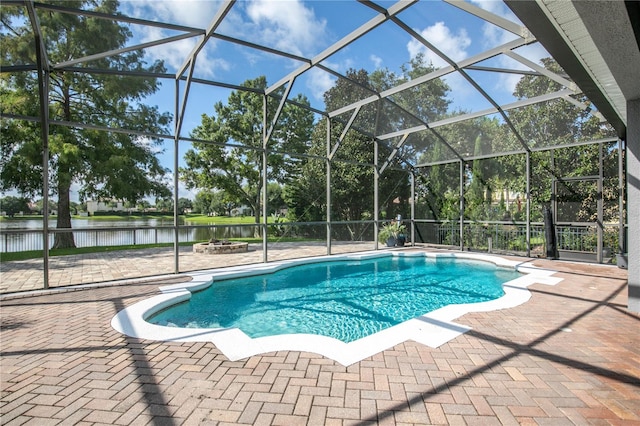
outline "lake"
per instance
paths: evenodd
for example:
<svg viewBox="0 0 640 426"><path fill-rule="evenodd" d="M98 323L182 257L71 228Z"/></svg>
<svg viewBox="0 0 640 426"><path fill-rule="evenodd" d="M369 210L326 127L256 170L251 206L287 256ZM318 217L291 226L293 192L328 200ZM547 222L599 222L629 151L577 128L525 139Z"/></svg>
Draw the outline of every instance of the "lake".
<svg viewBox="0 0 640 426"><path fill-rule="evenodd" d="M173 220L164 218L152 219L118 220L94 220L73 218L72 227L75 242L77 247L170 243L174 241L174 230L170 228L173 224ZM37 219L27 219L23 220L8 220L0 222L0 231L4 231L0 240L0 252L15 252L33 250L42 250L43 240L41 233L36 231L42 229L44 221ZM199 224L191 228L179 229L179 242L185 242L207 240L213 238L221 239L230 238L245 238L254 237L255 226L240 226L234 225L214 228ZM51 231L56 228L56 218L48 220ZM190 226L184 220L180 219L180 226ZM211 225L215 225L215 218L212 218ZM50 236L50 243L53 244L53 236Z"/></svg>

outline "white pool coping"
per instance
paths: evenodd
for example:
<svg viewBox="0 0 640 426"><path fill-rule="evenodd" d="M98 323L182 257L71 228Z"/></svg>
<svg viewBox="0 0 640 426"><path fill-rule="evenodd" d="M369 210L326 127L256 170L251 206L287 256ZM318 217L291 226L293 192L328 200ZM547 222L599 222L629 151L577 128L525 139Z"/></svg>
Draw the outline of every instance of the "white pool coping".
<svg viewBox="0 0 640 426"><path fill-rule="evenodd" d="M552 276L556 271L536 267L496 256L468 253L443 253L384 251L373 251L354 254L325 256L290 260L259 265L255 264L186 274L192 277L192 281L159 288L162 294L131 305L115 315L111 322L113 328L123 334L140 339L181 342L213 342L227 358L233 361L264 353L279 351L302 351L320 354L347 366L383 351L405 341L410 340L435 348L470 330L468 326L453 321L469 312L483 312L509 308L523 304L532 297L527 287L534 283L552 285L559 283L562 279ZM296 265L327 261L358 260L389 256L415 256L469 259L490 262L498 266L513 269L524 274L520 277L502 285L506 294L496 300L478 303L450 305L349 343L329 337L309 334L292 334L252 338L237 328L202 329L169 327L148 323L145 319L162 309L190 298L192 292L205 288L218 280L268 273Z"/></svg>

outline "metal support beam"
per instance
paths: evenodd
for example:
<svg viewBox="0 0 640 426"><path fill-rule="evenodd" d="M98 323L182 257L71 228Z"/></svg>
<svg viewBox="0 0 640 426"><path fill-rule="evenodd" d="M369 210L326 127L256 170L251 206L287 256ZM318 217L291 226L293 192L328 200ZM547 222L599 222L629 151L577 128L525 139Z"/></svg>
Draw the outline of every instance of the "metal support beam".
<svg viewBox="0 0 640 426"><path fill-rule="evenodd" d="M235 0L226 0L220 7L211 22L201 40L193 49L187 57L187 58L176 74L176 78L182 77L188 65L196 61L196 58L199 53L204 47L209 39L231 9L235 2Z"/></svg>
<svg viewBox="0 0 640 426"><path fill-rule="evenodd" d="M531 208L531 196L530 192L531 170L531 153L527 151L525 154L526 158L526 179L525 198L526 220L526 247L527 257L531 256L531 222L530 218Z"/></svg>
<svg viewBox="0 0 640 426"><path fill-rule="evenodd" d="M625 255L627 251L625 225L625 188L624 171L625 148L622 139L618 139L618 199L619 219L618 242L618 248L617 253L620 255Z"/></svg>
<svg viewBox="0 0 640 426"><path fill-rule="evenodd" d="M61 2L56 4L46 3L36 3L36 9L73 15L91 17L110 21L123 22L131 24L161 28L174 31L178 31L189 32L199 34L204 34L204 29L155 21L129 17L121 14L114 15L105 13L61 6L58 4L64 4Z"/></svg>
<svg viewBox="0 0 640 426"><path fill-rule="evenodd" d="M416 0L401 0L393 5L384 13L380 13L376 16L352 32L335 43L313 58L311 59L310 63L303 65L271 86L266 91L267 94L272 93L289 80L300 75L317 64L323 61L332 55L379 26L397 14L401 12L418 1Z"/></svg>
<svg viewBox="0 0 640 426"><path fill-rule="evenodd" d="M326 237L327 255L331 255L331 246L332 224L331 226L332 211L331 207L332 203L332 196L331 189L332 185L331 174L331 158L330 154L331 148L331 120L328 116L326 119L327 126L326 131L326 151L327 155L325 159L326 169Z"/></svg>
<svg viewBox="0 0 640 426"><path fill-rule="evenodd" d="M170 43L197 36L199 34L189 33L179 35L165 38L162 39L130 46L124 48L116 49L67 61L53 65L55 69L67 67L113 56L133 51L145 49L147 48Z"/></svg>
<svg viewBox="0 0 640 426"><path fill-rule="evenodd" d="M377 96L372 96L339 109L329 112L329 116L333 117L339 115L354 108L359 105L365 105L373 102L381 98L386 98L403 91L435 79L442 77L455 71L455 67L449 65L417 78L413 79L395 87L382 92ZM522 39L518 39L506 43L502 45L466 59L458 63L458 68L461 69L489 59L510 50L516 49L529 43ZM409 27L405 25L401 27L406 31L415 32Z"/></svg>
<svg viewBox="0 0 640 426"><path fill-rule="evenodd" d="M277 109L275 113L271 124L265 136L264 145L264 150L268 145L268 143L275 128L276 128L277 122L280 117L292 88L295 81L294 77L289 83L281 99ZM265 106L267 103L267 97L265 94ZM266 122L267 116L265 116L265 124Z"/></svg>
<svg viewBox="0 0 640 426"><path fill-rule="evenodd" d="M555 81L563 86L568 89L573 90L575 94L581 93L581 91L575 83L565 78L534 62L512 51L508 51L503 54L509 57L539 73Z"/></svg>
<svg viewBox="0 0 640 426"><path fill-rule="evenodd" d="M212 20L207 30L198 44L193 49L187 57L187 59L179 69L175 76L176 81L180 80L188 67L189 67L189 72L186 83L181 110L176 115L177 126L176 127L176 136L180 135L192 80L198 54L202 50L213 33L221 23L232 7L236 0L227 0L220 8Z"/></svg>
<svg viewBox="0 0 640 426"><path fill-rule="evenodd" d="M180 136L189 95L190 92L191 82L195 67L195 61L190 64L189 72L186 81L182 100L182 104L180 108L176 110L176 119L175 132L176 138ZM180 79L176 79L176 83L179 84Z"/></svg>
<svg viewBox="0 0 640 426"><path fill-rule="evenodd" d="M603 146L598 144L599 160L598 164L599 172L597 182L597 191L598 195L596 200L597 204L597 224L596 228L597 232L597 263L603 263L604 233L604 223L603 188L603 182L604 178L603 167Z"/></svg>
<svg viewBox="0 0 640 426"><path fill-rule="evenodd" d="M48 183L49 179L49 76L48 65L45 63L46 59L43 43L39 32L36 32L35 40L36 48L36 56L38 71L38 85L40 105L40 113L41 119L40 123L42 140L43 189L42 193L43 199L43 289L49 288L49 228L48 224L49 214L49 187Z"/></svg>
<svg viewBox="0 0 640 426"><path fill-rule="evenodd" d="M465 165L464 161L460 160L459 165L459 228L459 233L460 241L459 243L460 251L464 251L464 213L465 209L464 194L464 169Z"/></svg>
<svg viewBox="0 0 640 426"><path fill-rule="evenodd" d="M328 154L328 158L332 160L343 141L346 135L351 128L356 118L360 111L360 107L357 107L352 114L349 120L345 126L338 140L332 150ZM328 147L331 145L329 143Z"/></svg>
<svg viewBox="0 0 640 426"><path fill-rule="evenodd" d="M379 247L378 234L380 228L378 220L379 220L379 183L381 171L378 164L379 160L379 141L374 139L374 183L374 214L375 228L374 226L375 234L374 239L376 251Z"/></svg>
<svg viewBox="0 0 640 426"><path fill-rule="evenodd" d="M409 134L405 134L398 143L397 143L385 162L380 169L380 174L382 174L390 164L393 159L397 154L399 150L405 143L408 138Z"/></svg>
<svg viewBox="0 0 640 426"><path fill-rule="evenodd" d="M38 70L43 70L50 71L50 64L39 20L35 11L35 5L33 0L25 1L25 4L34 35Z"/></svg>
<svg viewBox="0 0 640 426"><path fill-rule="evenodd" d="M516 35L523 38L532 38L533 36L526 27L517 24L511 21L472 4L463 0L443 0L447 3L459 8L484 20Z"/></svg>
<svg viewBox="0 0 640 426"><path fill-rule="evenodd" d="M179 122L176 120L174 127L174 156L173 160L174 174L174 247L174 273L179 274L179 232L178 225L179 227L178 208L178 193L179 181L178 177L179 163L178 155L179 149ZM175 80L174 105L176 117L178 116L179 108L179 80Z"/></svg>
<svg viewBox="0 0 640 426"><path fill-rule="evenodd" d="M267 106L268 104L266 95L263 95L263 139L262 162L262 218L263 216L262 231L263 257L263 263L268 263L268 187L268 156L267 147L268 143L267 136L267 119L268 115Z"/></svg>
<svg viewBox="0 0 640 426"><path fill-rule="evenodd" d="M412 169L410 172L411 197L410 213L411 217L410 227L411 237L411 246L415 246L416 222L415 224L416 202L416 181L415 170Z"/></svg>

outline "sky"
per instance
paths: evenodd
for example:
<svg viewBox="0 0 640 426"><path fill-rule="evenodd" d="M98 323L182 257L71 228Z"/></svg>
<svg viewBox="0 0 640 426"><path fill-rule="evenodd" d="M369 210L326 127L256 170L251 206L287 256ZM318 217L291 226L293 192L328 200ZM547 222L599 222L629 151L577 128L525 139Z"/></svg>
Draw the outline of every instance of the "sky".
<svg viewBox="0 0 640 426"><path fill-rule="evenodd" d="M375 11L351 0L300 1L296 0L246 0L236 2L217 32L229 36L281 50L310 59L376 15ZM515 38L513 35L443 2L426 0L398 15L403 20L452 59L458 61ZM210 40L198 56L195 77L237 84L260 75L266 75L268 83L272 84L298 67L303 63L218 40ZM364 68L371 71L383 66L395 72L419 52L436 65L443 65L444 61L401 30L393 23L387 22L322 63L343 74L350 68ZM166 1L151 0L122 1L121 6L124 13L140 18L164 21L206 29L221 3L210 0ZM294 93L305 93L315 107L323 110L322 95L335 81L335 77L314 68L299 78L294 85ZM147 60L163 59L169 72L179 69L198 40L193 38L147 49ZM131 25L135 40L145 42L177 34L156 28ZM518 76L504 75L496 78L492 84L497 96L510 96ZM478 1L474 4L518 22L502 1ZM468 106L468 88L454 78L449 79L458 98L453 101ZM524 68L514 61L503 58L486 65ZM545 54L540 46L532 48L534 58ZM173 100L173 83L167 83L168 97ZM201 109L201 101L197 99L193 109ZM199 113L190 118L199 123ZM391 2L379 3L389 8ZM207 93L202 99L210 99Z"/></svg>
<svg viewBox="0 0 640 426"><path fill-rule="evenodd" d="M284 51L297 56L312 58L377 15L376 11L352 0L243 0L235 3L215 32L228 36ZM514 39L514 35L444 2L429 0L420 2L397 16L454 61L460 61ZM391 22L386 22L320 63L342 74L351 68L372 71L380 67L399 73L401 66L420 53L437 67L446 66L445 61ZM211 39L197 56L194 77L240 85L246 80L265 75L269 86L300 67L304 63L217 39ZM223 2L215 0L123 0L121 4L122 13L130 16L206 29ZM189 94L182 132L185 136L200 123L202 113L212 115L214 102L226 102L231 90L194 84ZM319 69L311 69L296 79L290 97L302 92L314 107L324 111L323 93L335 83L336 77ZM200 38L191 38L146 49L146 61L163 60L169 73L180 69ZM451 88L452 110L479 111L492 105L459 75L450 75L444 78ZM520 75L473 72L469 71L470 75L482 82L484 89L500 103L514 101L512 94ZM180 32L131 24L132 43L146 42L172 36ZM175 109L175 84L167 80L160 91L146 101L157 104L161 110L173 113ZM502 1L472 0L472 4L515 22L520 23ZM521 48L516 52L536 62L548 55L538 43L530 47ZM523 65L504 56L482 62L485 66L526 69ZM173 141L167 141L164 154L159 154L164 165L173 170ZM179 195L193 198L194 194L181 187ZM388 8L395 2L381 0L378 5ZM180 158L189 147L181 144Z"/></svg>
<svg viewBox="0 0 640 426"><path fill-rule="evenodd" d="M313 58L376 16L376 11L354 0L240 0L234 3L215 33L280 50L299 57ZM444 2L432 0L423 0L397 15L400 19L454 61L463 60L514 39L514 35ZM322 65L344 75L350 68L372 71L383 67L399 74L401 66L420 53L437 67L445 66L446 62L392 22L387 21L338 52L321 61ZM270 86L300 67L302 62L217 39L210 39L197 56L194 77L237 85L264 74ZM220 0L120 0L122 14L138 18L204 29L208 28L222 4ZM229 89L194 84L190 91L181 134L186 137L200 123L202 114L212 115L214 104L219 101L225 102L231 93ZM187 58L201 38L193 37L145 49L145 60L149 63L162 59L169 73L174 73L184 65ZM335 83L336 77L314 67L296 78L290 97L300 94L306 95L313 107L324 111L323 93ZM443 78L450 87L451 110L471 112L487 109L492 105L460 75L451 74ZM481 83L486 91L499 103L516 101L512 94L520 75L469 71L469 75ZM180 31L130 24L132 37L128 44L133 45L179 35ZM175 112L175 82L166 79L157 93L144 100L148 104L157 105L161 111ZM475 5L514 22L520 23L501 0L468 0ZM497 68L527 69L523 65L502 55L477 64ZM548 55L538 43L531 46L519 48L517 52L535 62ZM173 171L173 140L167 140L159 156L163 165ZM179 195L193 199L196 194L180 185ZM381 7L390 8L395 1L376 1ZM189 149L189 144L181 144L179 158ZM184 93L184 87L180 87L180 98Z"/></svg>

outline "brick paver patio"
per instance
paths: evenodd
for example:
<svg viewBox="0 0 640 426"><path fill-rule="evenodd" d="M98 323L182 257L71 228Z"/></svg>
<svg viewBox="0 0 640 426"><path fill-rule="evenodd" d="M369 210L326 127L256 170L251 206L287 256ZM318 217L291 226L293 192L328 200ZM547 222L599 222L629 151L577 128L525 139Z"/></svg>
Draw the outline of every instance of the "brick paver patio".
<svg viewBox="0 0 640 426"><path fill-rule="evenodd" d="M25 424L114 424L195 425L218 424L330 425L335 424L444 424L477 425L508 424L640 425L640 317L626 311L626 271L614 267L523 259L540 266L564 271L557 275L565 280L556 286L532 285L532 299L523 305L501 311L467 314L456 321L472 327L471 331L436 349L409 341L348 367L312 353L289 352L267 353L231 363L212 343L173 343L138 340L116 333L109 324L114 314L126 306L158 293L157 287L181 279L177 278L20 298L3 297L1 309L1 378L0 423L4 425Z"/></svg>
<svg viewBox="0 0 640 426"><path fill-rule="evenodd" d="M173 247L151 248L49 257L49 287L53 288L72 285L99 283L134 279L140 282L140 278L175 274L175 259ZM194 253L191 246L180 247L178 263L179 271L184 272L263 262L264 256L261 244L250 244L248 252L229 255L211 255ZM19 261L0 262L0 294L44 289L43 268L42 258ZM328 253L324 242L279 242L269 244L267 251L268 262L301 257L323 256ZM373 242L334 242L332 246L332 254L359 252L375 249Z"/></svg>

